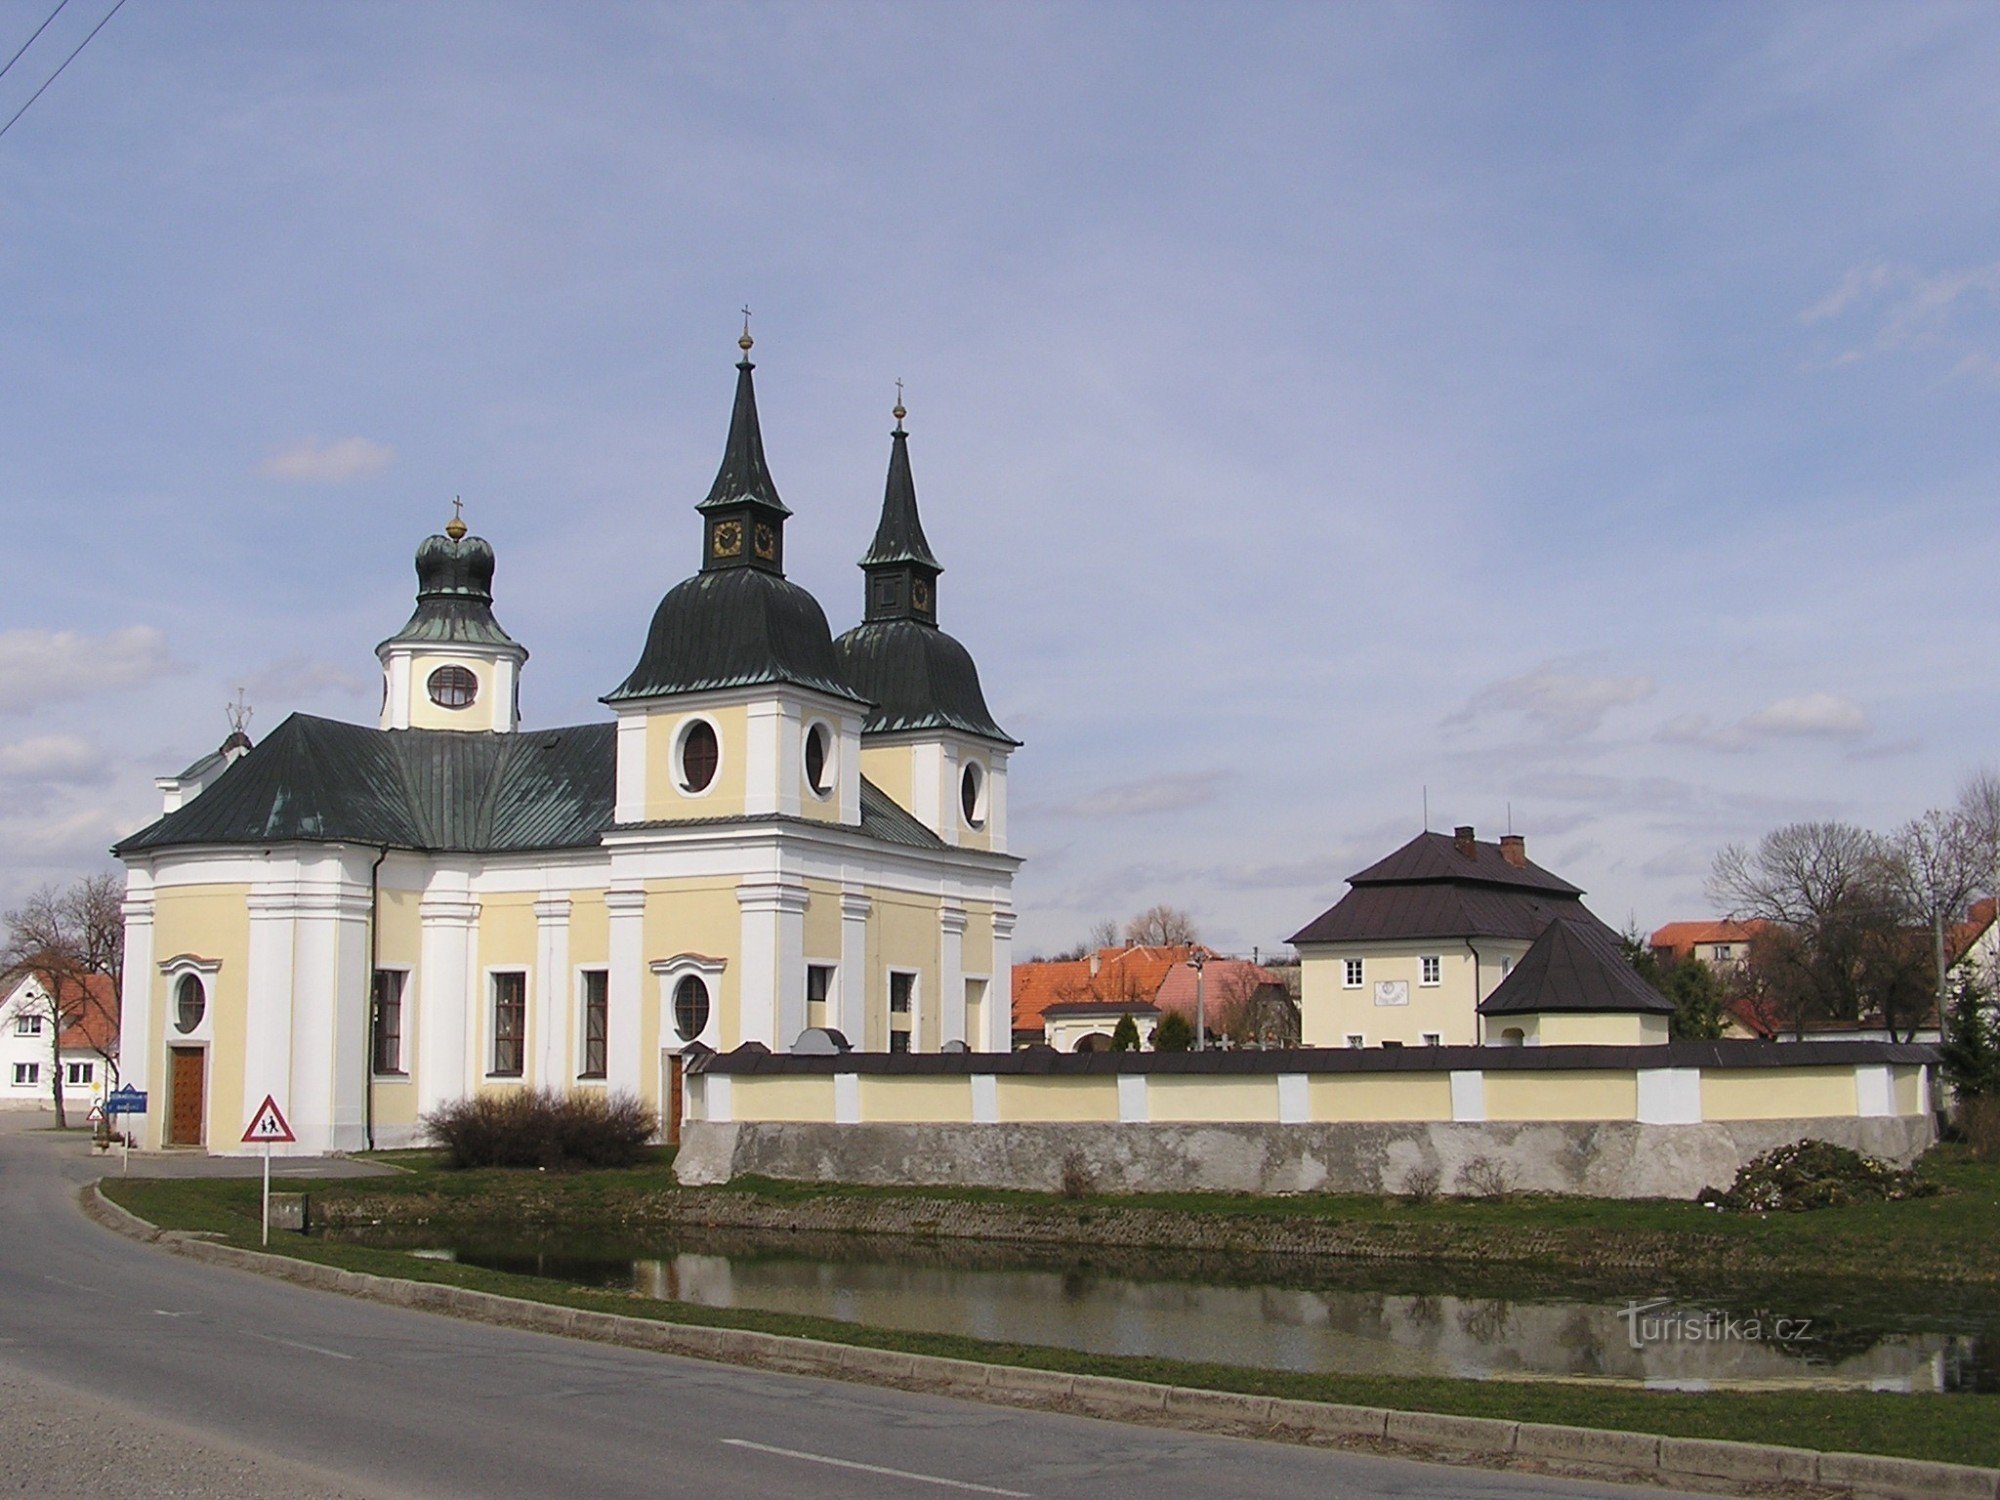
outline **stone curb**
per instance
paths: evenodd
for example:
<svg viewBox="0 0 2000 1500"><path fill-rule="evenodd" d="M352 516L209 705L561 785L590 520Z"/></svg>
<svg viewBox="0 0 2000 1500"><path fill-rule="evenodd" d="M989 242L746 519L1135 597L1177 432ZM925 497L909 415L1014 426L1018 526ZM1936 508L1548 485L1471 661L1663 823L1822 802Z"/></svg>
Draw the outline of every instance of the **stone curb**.
<svg viewBox="0 0 2000 1500"><path fill-rule="evenodd" d="M179 1231L164 1231L110 1202L94 1182L81 1194L85 1214L112 1230L194 1259L360 1298L504 1326L782 1372L932 1391L999 1404L1044 1408L1112 1420L1143 1420L1191 1430L1239 1433L1279 1440L1375 1440L1416 1456L1447 1462L1475 1458L1518 1458L1595 1470L1624 1481L1658 1483L1687 1480L1808 1484L1874 1500L2000 1500L2000 1470L1927 1461L1420 1412L1394 1411L1200 1389L890 1351L738 1329L708 1327L581 1310L434 1283L371 1275L224 1245Z"/></svg>

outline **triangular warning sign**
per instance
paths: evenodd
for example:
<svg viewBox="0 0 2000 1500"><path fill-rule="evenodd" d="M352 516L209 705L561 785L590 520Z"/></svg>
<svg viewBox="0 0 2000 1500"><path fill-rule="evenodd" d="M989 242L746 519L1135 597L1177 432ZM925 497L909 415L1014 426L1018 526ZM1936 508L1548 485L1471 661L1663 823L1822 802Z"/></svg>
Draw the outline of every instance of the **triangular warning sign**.
<svg viewBox="0 0 2000 1500"><path fill-rule="evenodd" d="M292 1143L296 1138L278 1107L273 1096L267 1095L252 1119L242 1138L244 1143Z"/></svg>

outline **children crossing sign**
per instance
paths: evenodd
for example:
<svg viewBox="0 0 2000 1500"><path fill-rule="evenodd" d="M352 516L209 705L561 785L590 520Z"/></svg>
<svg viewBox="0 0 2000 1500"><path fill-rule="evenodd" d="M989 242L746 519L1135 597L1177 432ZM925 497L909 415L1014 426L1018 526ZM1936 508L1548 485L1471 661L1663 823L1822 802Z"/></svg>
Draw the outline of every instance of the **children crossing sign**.
<svg viewBox="0 0 2000 1500"><path fill-rule="evenodd" d="M296 1138L272 1096L268 1094L252 1119L242 1138L245 1144L293 1143Z"/></svg>

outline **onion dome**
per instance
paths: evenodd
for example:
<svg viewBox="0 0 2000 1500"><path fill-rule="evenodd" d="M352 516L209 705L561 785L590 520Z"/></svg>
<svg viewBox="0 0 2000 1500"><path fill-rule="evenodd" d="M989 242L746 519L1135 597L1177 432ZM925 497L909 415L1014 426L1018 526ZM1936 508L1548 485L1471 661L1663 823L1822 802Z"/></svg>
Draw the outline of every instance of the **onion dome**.
<svg viewBox="0 0 2000 1500"><path fill-rule="evenodd" d="M864 623L842 636L835 645L843 674L854 692L874 705L863 732L878 733L948 729L1011 745L1016 743L994 721L984 699L975 664L966 648L936 625L936 580L943 570L930 548L921 526L903 422L906 413L899 399L882 514L871 547L859 563L866 578Z"/></svg>
<svg viewBox="0 0 2000 1500"><path fill-rule="evenodd" d="M495 568L495 553L487 539L469 534L463 520L456 513L442 534L434 534L421 542L414 560L419 583L415 611L401 631L382 643L384 647L397 642L467 644L506 647L527 654L499 625L492 612L492 584Z"/></svg>
<svg viewBox="0 0 2000 1500"><path fill-rule="evenodd" d="M751 342L746 328L733 412L723 460L709 495L695 509L704 517L704 553L700 572L671 589L656 610L641 657L624 682L603 700L608 703L673 694L766 684L785 683L844 698L854 698L837 665L829 625L818 601L783 575L783 522L791 513L779 497L764 456L748 352Z"/></svg>

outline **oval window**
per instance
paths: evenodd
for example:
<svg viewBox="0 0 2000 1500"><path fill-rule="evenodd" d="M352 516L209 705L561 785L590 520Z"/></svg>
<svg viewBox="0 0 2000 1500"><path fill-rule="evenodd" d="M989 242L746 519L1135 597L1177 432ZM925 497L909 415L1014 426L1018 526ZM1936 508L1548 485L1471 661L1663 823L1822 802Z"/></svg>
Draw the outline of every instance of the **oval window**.
<svg viewBox="0 0 2000 1500"><path fill-rule="evenodd" d="M713 727L704 720L696 720L689 725L681 738L680 765L682 789L693 794L706 790L714 779L719 763L719 744Z"/></svg>
<svg viewBox="0 0 2000 1500"><path fill-rule="evenodd" d="M176 1027L183 1034L192 1033L203 1020L206 1008L205 992L200 979L196 975L188 974L179 979L176 989Z"/></svg>
<svg viewBox="0 0 2000 1500"><path fill-rule="evenodd" d="M816 724L807 733L804 751L805 777L810 790L817 796L826 797L832 790L830 772L832 759L830 731L825 724Z"/></svg>
<svg viewBox="0 0 2000 1500"><path fill-rule="evenodd" d="M438 668L429 675L426 686L431 700L440 707L458 709L471 706L477 697L478 680L472 671L462 666L451 665Z"/></svg>
<svg viewBox="0 0 2000 1500"><path fill-rule="evenodd" d="M692 1041L704 1031L709 1020L710 1000L707 986L699 976L687 975L679 981L674 992L673 1004L676 1028L683 1041Z"/></svg>
<svg viewBox="0 0 2000 1500"><path fill-rule="evenodd" d="M968 762L963 771L961 781L961 802L964 818L968 825L974 828L982 827L985 820L984 792L985 788L983 769L975 762Z"/></svg>

